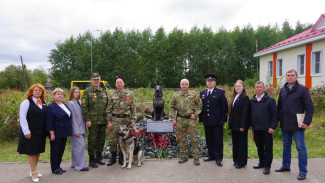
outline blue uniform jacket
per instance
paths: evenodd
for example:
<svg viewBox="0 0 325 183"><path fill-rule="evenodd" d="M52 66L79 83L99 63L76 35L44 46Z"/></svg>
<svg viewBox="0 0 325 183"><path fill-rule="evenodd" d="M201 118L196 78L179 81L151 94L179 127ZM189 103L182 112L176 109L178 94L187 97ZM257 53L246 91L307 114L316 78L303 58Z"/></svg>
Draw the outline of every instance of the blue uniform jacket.
<svg viewBox="0 0 325 183"><path fill-rule="evenodd" d="M67 137L72 135L72 130L71 119L65 111L57 104L53 101L47 108L46 131L54 131L55 138L62 138Z"/></svg>
<svg viewBox="0 0 325 183"><path fill-rule="evenodd" d="M223 89L219 89L215 87L209 97L207 97L208 91L208 89L204 89L204 90L200 92L200 97L202 101L203 105L202 110L199 116L199 121L202 122L203 120L204 125L209 126L214 126L221 125L225 122L227 121L228 105L224 90Z"/></svg>

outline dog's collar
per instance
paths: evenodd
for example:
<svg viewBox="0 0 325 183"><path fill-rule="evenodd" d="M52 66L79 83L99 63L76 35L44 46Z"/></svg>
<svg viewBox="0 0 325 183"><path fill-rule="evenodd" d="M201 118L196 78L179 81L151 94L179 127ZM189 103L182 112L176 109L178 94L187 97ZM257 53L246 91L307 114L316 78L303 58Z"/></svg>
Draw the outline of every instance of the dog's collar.
<svg viewBox="0 0 325 183"><path fill-rule="evenodd" d="M126 143L131 144L133 140L132 135L129 135L127 139L122 139L122 141Z"/></svg>

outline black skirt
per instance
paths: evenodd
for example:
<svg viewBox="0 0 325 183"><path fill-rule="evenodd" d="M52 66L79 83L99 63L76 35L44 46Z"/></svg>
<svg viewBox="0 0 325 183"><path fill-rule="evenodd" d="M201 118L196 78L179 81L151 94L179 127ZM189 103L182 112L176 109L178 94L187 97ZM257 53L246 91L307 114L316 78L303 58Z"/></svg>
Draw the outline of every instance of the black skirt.
<svg viewBox="0 0 325 183"><path fill-rule="evenodd" d="M44 134L31 134L31 139L26 139L22 131L21 131L19 136L19 140L17 152L20 154L34 155L45 152L46 135Z"/></svg>

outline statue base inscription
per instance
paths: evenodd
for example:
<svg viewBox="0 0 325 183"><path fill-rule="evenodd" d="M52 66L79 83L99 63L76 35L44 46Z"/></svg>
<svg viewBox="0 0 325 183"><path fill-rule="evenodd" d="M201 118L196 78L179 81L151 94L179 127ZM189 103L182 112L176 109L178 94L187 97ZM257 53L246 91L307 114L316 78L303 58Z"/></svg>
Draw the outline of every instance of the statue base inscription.
<svg viewBox="0 0 325 183"><path fill-rule="evenodd" d="M172 133L173 131L173 124L172 120L155 121L154 121L150 119L148 119L147 124L147 133Z"/></svg>

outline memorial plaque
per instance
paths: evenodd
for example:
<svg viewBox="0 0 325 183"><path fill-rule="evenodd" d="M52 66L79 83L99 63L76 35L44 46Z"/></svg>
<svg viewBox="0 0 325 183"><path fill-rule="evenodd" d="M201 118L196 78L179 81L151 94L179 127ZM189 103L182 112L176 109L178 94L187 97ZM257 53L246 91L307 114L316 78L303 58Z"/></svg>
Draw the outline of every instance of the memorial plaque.
<svg viewBox="0 0 325 183"><path fill-rule="evenodd" d="M172 133L173 131L173 124L172 120L155 121L154 121L150 119L147 122L147 133Z"/></svg>

